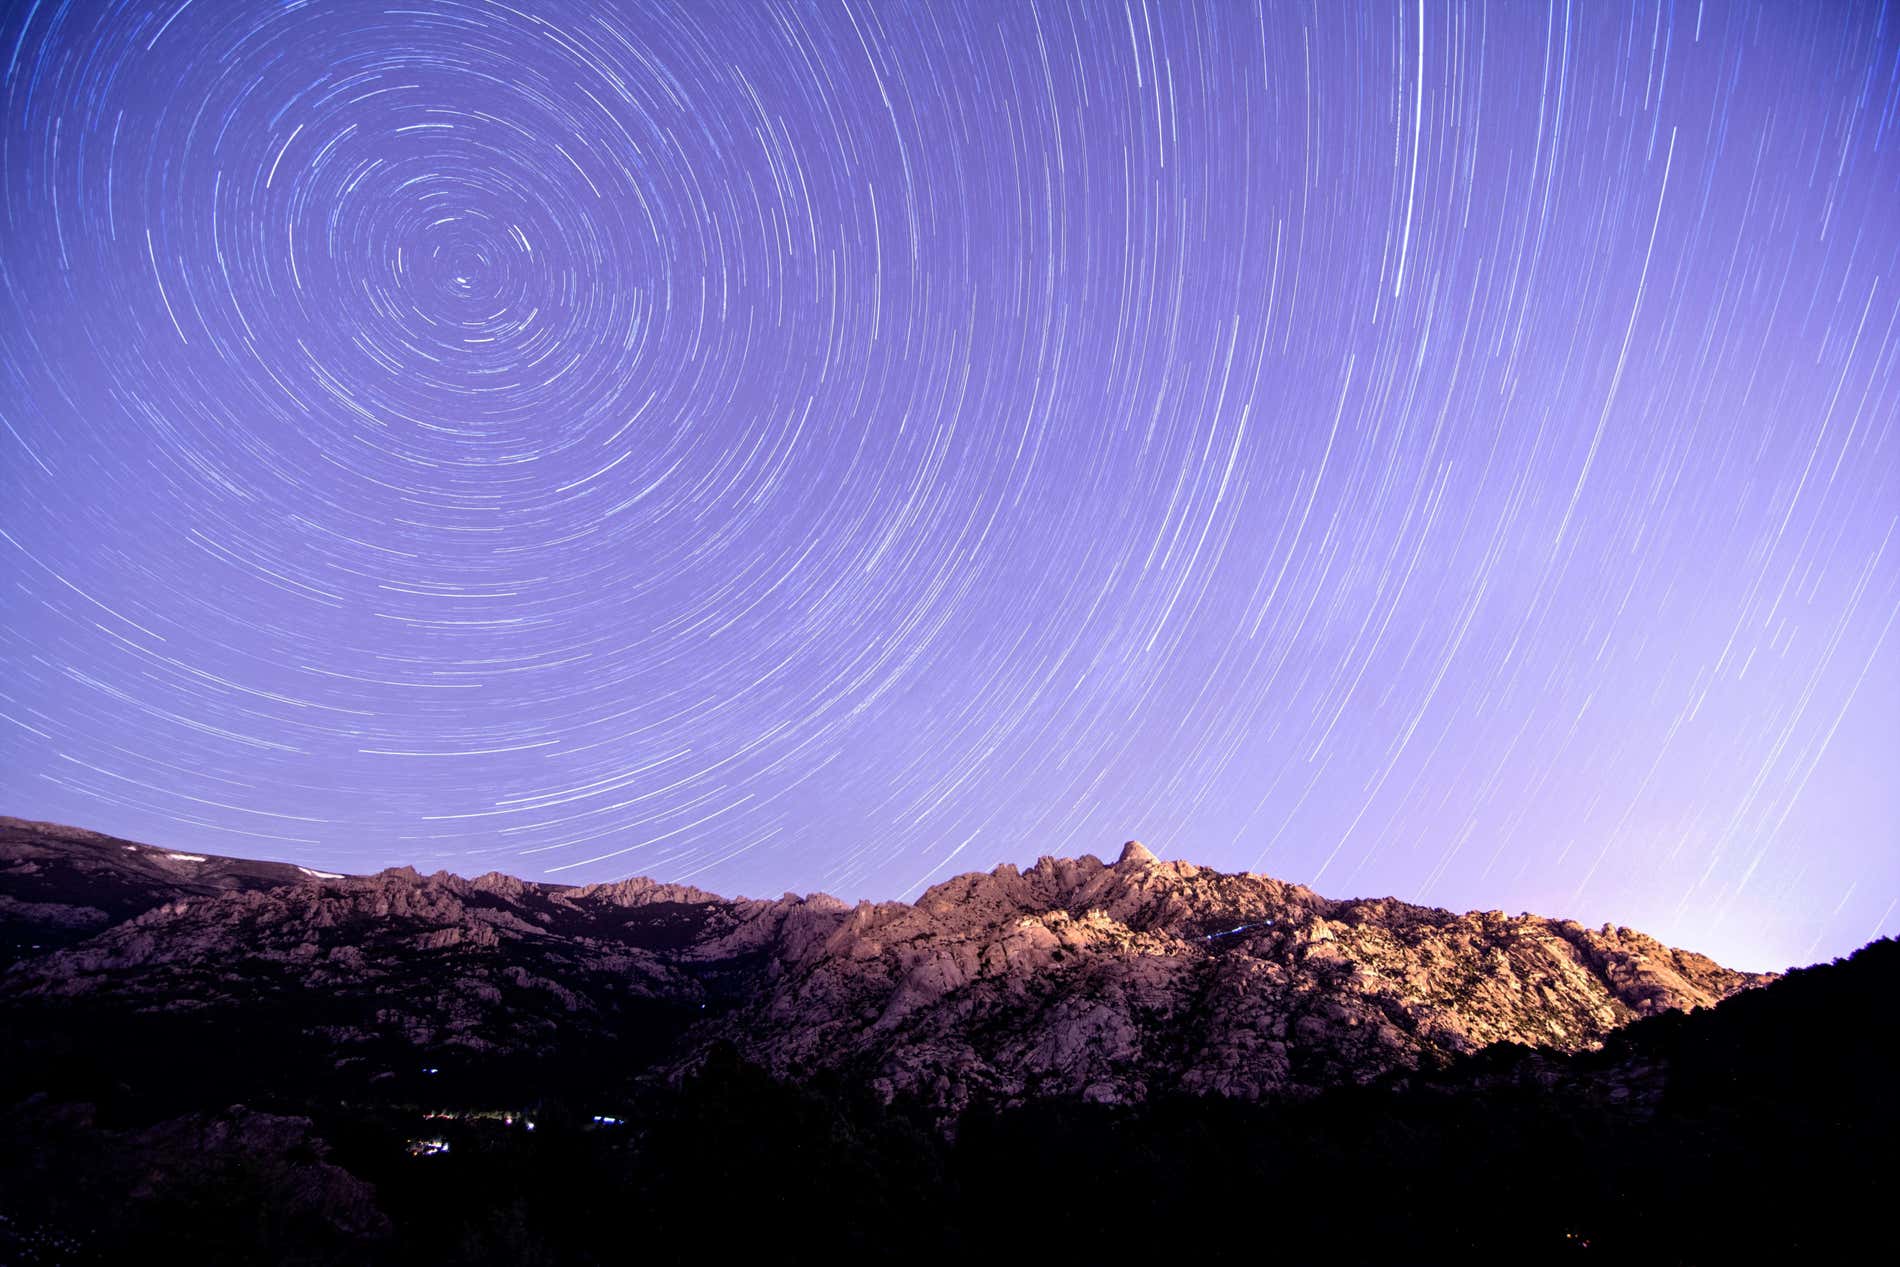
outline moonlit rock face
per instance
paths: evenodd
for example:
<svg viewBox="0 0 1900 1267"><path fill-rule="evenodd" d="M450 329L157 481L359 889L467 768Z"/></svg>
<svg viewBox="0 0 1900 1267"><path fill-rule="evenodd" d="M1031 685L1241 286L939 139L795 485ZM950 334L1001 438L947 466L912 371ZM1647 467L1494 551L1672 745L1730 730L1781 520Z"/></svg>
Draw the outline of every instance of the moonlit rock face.
<svg viewBox="0 0 1900 1267"><path fill-rule="evenodd" d="M0 820L14 860L35 859L37 870L0 863L0 898L45 891L48 873L64 872L63 905L2 901L26 936L64 947L27 956L0 977L0 1002L65 999L108 1008L189 1004L252 1013L263 1003L320 999L330 1023L307 1035L319 1052L380 1037L411 1048L402 1065L435 1065L434 1052L540 1055L649 1028L633 1045L678 1072L727 1042L777 1075L798 1081L821 1071L884 1096L924 1102L946 1112L1043 1096L1122 1102L1179 1092L1265 1098L1313 1094L1505 1041L1572 1051L1593 1047L1636 1016L1706 1006L1763 981L1627 929L1489 912L1458 914L1389 900L1339 901L1265 876L1225 874L1181 861L1161 865L1132 841L1113 867L1092 856L962 874L932 886L917 901L849 904L821 896L738 900L645 879L563 888L492 873L470 880L404 868L310 885L293 866L260 890L270 865L210 859L236 882L190 896L128 864L103 865L83 832ZM646 1011L639 1001L669 1003L673 1021ZM80 906L109 895L115 912Z"/></svg>
<svg viewBox="0 0 1900 1267"><path fill-rule="evenodd" d="M656 5L103 0L0 10L0 589L0 807L214 854L270 855L354 873L404 861L583 882L641 873L733 891L912 897L960 868L1078 853L1133 830L1215 866L1454 905L1613 915L1752 967L1847 950L1878 929L1900 887L1893 782L1873 755L1900 751L1900 376L1900 25L1873 4L1507 7L1007 4Z"/></svg>

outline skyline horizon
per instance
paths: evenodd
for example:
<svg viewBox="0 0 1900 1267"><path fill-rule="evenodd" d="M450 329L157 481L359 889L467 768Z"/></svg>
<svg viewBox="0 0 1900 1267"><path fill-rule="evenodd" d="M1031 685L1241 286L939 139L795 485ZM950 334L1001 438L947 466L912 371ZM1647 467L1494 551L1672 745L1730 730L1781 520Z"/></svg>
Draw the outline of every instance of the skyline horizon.
<svg viewBox="0 0 1900 1267"><path fill-rule="evenodd" d="M397 858L341 873L318 869L302 856L284 852L226 853L204 844L152 840L69 821L28 817L0 810L0 819L30 827L78 831L162 851L295 866L316 878L367 878L386 870L410 869L422 875L447 874L469 881L491 872L535 884L576 888L638 879L699 889L729 901L772 901L787 895L803 898L830 897L850 904L896 902L914 905L928 890L966 875L991 875L1005 866L1023 873L1045 858L1079 861L1090 858L1111 869L1125 846L1136 843L1155 855L1159 863L1187 862L1202 870L1261 876L1306 887L1329 901L1390 900L1458 914L1489 911L1574 922L1590 930L1607 927L1632 929L1673 948L1702 954L1726 967L1741 971L1777 973L1841 959L1870 943L1895 936L1883 924L1866 937L1838 951L1785 961L1751 957L1747 940L1736 940L1734 953L1682 939L1642 921L1608 914L1588 919L1573 911L1472 901L1433 900L1403 892L1337 891L1267 869L1232 869L1198 861L1188 853L1172 855L1167 848L1133 836L1101 849L1085 848L1071 854L1040 853L998 857L981 866L974 857L962 868L951 868L895 894L838 892L828 888L791 885L772 891L729 890L716 884L699 883L693 875L658 874L636 869L584 879L475 863L488 855L447 853L435 860L458 864L426 867L416 858Z"/></svg>

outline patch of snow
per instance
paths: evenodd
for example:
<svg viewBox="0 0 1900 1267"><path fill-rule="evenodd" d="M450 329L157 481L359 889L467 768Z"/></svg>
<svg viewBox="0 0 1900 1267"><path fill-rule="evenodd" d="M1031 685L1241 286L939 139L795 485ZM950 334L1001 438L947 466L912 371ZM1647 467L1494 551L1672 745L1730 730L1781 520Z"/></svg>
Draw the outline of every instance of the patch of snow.
<svg viewBox="0 0 1900 1267"><path fill-rule="evenodd" d="M206 856L183 853L169 853L165 856L173 860L188 862L202 862L207 861Z"/></svg>
<svg viewBox="0 0 1900 1267"><path fill-rule="evenodd" d="M342 873L334 873L298 866L297 869L305 875L317 878L343 878Z"/></svg>

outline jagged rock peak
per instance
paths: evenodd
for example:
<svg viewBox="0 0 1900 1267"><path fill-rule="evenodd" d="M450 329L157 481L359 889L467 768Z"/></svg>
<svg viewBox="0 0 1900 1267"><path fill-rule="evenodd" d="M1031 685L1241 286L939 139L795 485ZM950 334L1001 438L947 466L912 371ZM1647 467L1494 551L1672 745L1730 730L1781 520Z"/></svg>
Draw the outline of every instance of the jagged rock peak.
<svg viewBox="0 0 1900 1267"><path fill-rule="evenodd" d="M1159 860L1155 854L1138 841L1132 840L1125 843L1115 866L1131 868L1156 864Z"/></svg>

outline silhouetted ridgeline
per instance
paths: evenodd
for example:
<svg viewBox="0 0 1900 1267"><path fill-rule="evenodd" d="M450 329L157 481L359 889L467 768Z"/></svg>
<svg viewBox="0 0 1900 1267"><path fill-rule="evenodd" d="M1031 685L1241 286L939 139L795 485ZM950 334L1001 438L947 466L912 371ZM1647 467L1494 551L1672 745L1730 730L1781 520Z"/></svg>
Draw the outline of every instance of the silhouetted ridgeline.
<svg viewBox="0 0 1900 1267"><path fill-rule="evenodd" d="M1173 1261L1310 1252L1334 1261L1430 1261L1479 1252L1693 1263L1836 1255L1875 1227L1896 1119L1893 1000L1900 996L1900 947L1889 941L1763 985L1625 930L1329 899L1262 877L1218 875L1130 850L1112 867L1087 858L957 878L906 907L792 898L750 903L644 881L566 889L503 878L273 876L234 862L148 857L142 846L28 824L0 823L0 886L22 956L0 979L0 1261L695 1263L745 1252L781 1260L1159 1252ZM800 1026L823 1039L829 1060L787 1035Z"/></svg>

